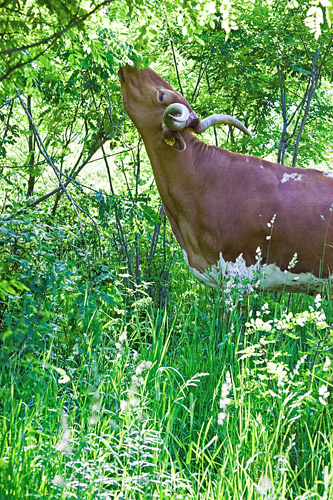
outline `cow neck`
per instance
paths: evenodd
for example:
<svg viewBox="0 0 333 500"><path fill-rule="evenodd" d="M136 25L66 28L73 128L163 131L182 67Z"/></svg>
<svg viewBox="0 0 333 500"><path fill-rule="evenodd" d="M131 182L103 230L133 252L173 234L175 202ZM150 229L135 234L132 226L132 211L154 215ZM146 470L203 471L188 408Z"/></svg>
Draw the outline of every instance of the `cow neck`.
<svg viewBox="0 0 333 500"><path fill-rule="evenodd" d="M216 155L216 148L207 145L195 137L188 130L182 133L187 145L186 151L181 152L176 150L162 143L157 147L149 148L149 144L146 146L153 170L156 183L167 215L174 233L180 245L186 252L191 263L199 269L206 269L209 264L208 260L200 251L200 244L198 237L201 213L196 209L201 205L197 202L202 198L203 189L207 188L207 180L214 179L216 172L216 166L210 157Z"/></svg>
<svg viewBox="0 0 333 500"><path fill-rule="evenodd" d="M183 201L186 204L187 197L194 199L198 197L202 189L203 180L212 175L215 168L214 162L210 162L209 158L213 152L209 146L199 140L188 130L182 133L187 146L185 151L178 151L169 146L161 142L156 147L156 142L152 148L149 143L145 143L147 152L150 159L156 183L163 202L167 205L172 205L170 198L176 198L177 206L181 205Z"/></svg>

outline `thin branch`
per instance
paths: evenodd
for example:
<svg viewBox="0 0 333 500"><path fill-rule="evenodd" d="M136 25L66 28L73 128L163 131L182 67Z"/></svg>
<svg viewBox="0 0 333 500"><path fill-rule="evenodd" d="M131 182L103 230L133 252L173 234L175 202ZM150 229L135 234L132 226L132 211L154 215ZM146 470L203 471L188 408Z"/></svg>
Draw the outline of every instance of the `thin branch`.
<svg viewBox="0 0 333 500"><path fill-rule="evenodd" d="M287 123L287 126L289 126L293 120L295 116L303 106L306 100L310 86L310 81L309 81L306 88L304 92L304 94L300 102L291 116ZM292 134L293 136L295 132L295 129ZM299 118L298 119L299 121ZM296 125L297 127L297 124Z"/></svg>
<svg viewBox="0 0 333 500"><path fill-rule="evenodd" d="M1 139L1 141L0 145L1 147L6 138L7 134L9 130L9 122L12 114L14 102L14 100L12 100L10 106L9 112L8 113L7 120L5 124L5 128L3 136Z"/></svg>
<svg viewBox="0 0 333 500"><path fill-rule="evenodd" d="M333 42L333 35L330 40L330 41L327 46L321 62L317 70L318 72L318 78L319 78L322 68L323 65L326 59Z"/></svg>
<svg viewBox="0 0 333 500"><path fill-rule="evenodd" d="M1 109L6 106L10 104L10 103L16 99L17 99L17 96L15 96L11 98L7 100L6 99L4 103L0 105L0 109Z"/></svg>
<svg viewBox="0 0 333 500"><path fill-rule="evenodd" d="M57 168L54 164L47 152L47 151L40 137L35 124L29 112L17 90L17 93L21 104L32 126L36 141L38 147L42 155L48 162L51 166L55 173L59 183L60 184L68 199L73 207L78 219L79 223L80 230L77 234L81 233L84 241L87 247L89 247L85 239L83 231L82 222L81 218L78 211L79 209L81 210L75 202L63 183L61 177Z"/></svg>
<svg viewBox="0 0 333 500"><path fill-rule="evenodd" d="M205 65L203 69L202 70L203 60L201 63L198 77L197 82L192 95L191 99L191 103L192 103L196 102L194 100L196 96L196 93L198 96L198 89L201 82L201 80L207 69L207 67L210 61L210 57L208 57L208 58Z"/></svg>
<svg viewBox="0 0 333 500"><path fill-rule="evenodd" d="M278 152L278 156L277 159L278 163L284 164L285 154L287 147L286 134L288 126L287 118L286 99L286 92L284 88L281 70L279 64L277 66L278 75L280 83L281 104L282 108L282 112L283 124Z"/></svg>
<svg viewBox="0 0 333 500"><path fill-rule="evenodd" d="M117 156L124 153L132 151L136 149L137 149L138 144L137 144L133 146L133 147L119 151L114 153L106 154L106 158ZM22 169L26 168L31 165L24 164L26 165L10 165L6 164L8 165L0 165L2 168L13 169ZM63 172L61 172L65 177L76 183L85 187L88 187L83 185L78 181L76 181L71 175L67 175ZM37 167L39 166L46 165L47 161L43 160L36 163L34 163L33 167ZM98 158L89 160L86 164L89 164L98 161L105 159L104 158L103 156ZM97 153L97 148L96 150L93 154Z"/></svg>
<svg viewBox="0 0 333 500"><path fill-rule="evenodd" d="M173 41L171 32L170 27L168 22L168 18L166 12L164 13L166 14L165 17L166 23L169 36L169 39L172 51L174 64L176 72L177 78L178 83L181 94L184 95L183 89L182 87L179 73L178 68Z"/></svg>
<svg viewBox="0 0 333 500"><path fill-rule="evenodd" d="M115 201L114 210L117 228L121 243L121 248L123 256L124 262L127 258L128 268L129 274L132 275L132 270L131 261L125 236L122 226L121 220L118 214L118 209L117 204ZM112 181L111 173L103 145L102 146L103 156L109 180L110 190L114 200L116 197Z"/></svg>
<svg viewBox="0 0 333 500"><path fill-rule="evenodd" d="M153 234L149 251L149 255L147 257L147 262L148 268L147 272L149 277L151 271L151 267L154 255L155 255L158 239L160 233L160 229L165 216L163 205L160 205L159 212L159 221L155 226Z"/></svg>
<svg viewBox="0 0 333 500"><path fill-rule="evenodd" d="M292 8L291 11L293 13L294 17L296 20L296 25L299 35L300 38L303 45L305 51L309 60L311 59L310 53L309 52L302 35L297 21L298 21L298 17L297 20L294 12Z"/></svg>
<svg viewBox="0 0 333 500"><path fill-rule="evenodd" d="M212 91L209 79L209 76L206 69L205 75L206 73L206 78L208 89L209 95L212 95ZM213 126L213 129L215 141L215 144L218 148L218 140L216 128L217 127Z"/></svg>
<svg viewBox="0 0 333 500"><path fill-rule="evenodd" d="M56 39L55 39L45 49L34 57L30 58L29 60L18 63L12 67L5 73L1 70L3 74L1 78L0 77L0 82L8 78L12 72L13 73L16 70L32 62L37 59L47 51L56 41Z"/></svg>
<svg viewBox="0 0 333 500"><path fill-rule="evenodd" d="M132 151L135 149L137 149L137 143L136 145L130 148L123 150L120 151L115 153L111 153L106 155L107 158L110 157L116 156L121 154L124 153ZM89 161L88 163L92 163L93 162L102 160L105 157L99 157L101 158L94 159Z"/></svg>

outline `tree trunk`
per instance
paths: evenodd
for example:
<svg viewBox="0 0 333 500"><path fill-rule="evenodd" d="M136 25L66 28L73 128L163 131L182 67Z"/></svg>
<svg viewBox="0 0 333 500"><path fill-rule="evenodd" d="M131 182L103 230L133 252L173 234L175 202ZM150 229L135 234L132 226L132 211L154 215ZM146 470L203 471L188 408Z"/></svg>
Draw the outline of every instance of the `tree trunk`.
<svg viewBox="0 0 333 500"><path fill-rule="evenodd" d="M315 54L312 61L311 76L311 82L308 88L306 103L302 119L297 136L296 142L294 147L294 151L292 163L292 167L296 166L297 157L300 143L302 134L303 133L306 122L310 108L311 102L317 87L319 79L320 74L321 66L317 66L317 62L320 52L319 48Z"/></svg>
<svg viewBox="0 0 333 500"><path fill-rule="evenodd" d="M304 130L313 98L318 85L322 68L332 45L333 40L332 38L327 46L320 63L318 61L320 54L320 49L317 50L313 57L311 65L311 75L302 99L289 119L288 118L286 98L286 90L283 85L283 76L279 66L277 66L277 69L280 81L281 103L283 123L280 142L278 150L277 161L283 165L285 161L285 155L292 138L297 134L292 161L292 167L296 167L297 158L302 135ZM296 119L292 132L289 133L287 138L288 129L295 117ZM302 117L301 116L301 110L304 110Z"/></svg>

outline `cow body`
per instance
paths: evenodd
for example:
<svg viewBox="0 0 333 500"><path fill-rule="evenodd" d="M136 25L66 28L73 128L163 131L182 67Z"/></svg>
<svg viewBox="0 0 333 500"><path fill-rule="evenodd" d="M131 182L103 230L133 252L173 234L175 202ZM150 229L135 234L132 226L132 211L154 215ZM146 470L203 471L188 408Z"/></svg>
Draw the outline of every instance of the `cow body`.
<svg viewBox="0 0 333 500"><path fill-rule="evenodd" d="M321 290L323 282L328 281L333 267L333 174L307 169L294 169L266 161L256 157L234 153L201 142L193 133L198 127L199 119L182 96L172 90L169 85L151 70L139 70L127 66L119 71L126 110L142 136L153 170L157 186L172 229L184 253L186 261L196 277L210 286L219 286L220 280L229 276L251 279L256 272L260 270L262 286L268 290L280 290L316 293ZM190 111L188 126L180 132L170 131L163 122L163 111L170 101L184 103ZM161 92L165 92L167 103L160 102Z"/></svg>

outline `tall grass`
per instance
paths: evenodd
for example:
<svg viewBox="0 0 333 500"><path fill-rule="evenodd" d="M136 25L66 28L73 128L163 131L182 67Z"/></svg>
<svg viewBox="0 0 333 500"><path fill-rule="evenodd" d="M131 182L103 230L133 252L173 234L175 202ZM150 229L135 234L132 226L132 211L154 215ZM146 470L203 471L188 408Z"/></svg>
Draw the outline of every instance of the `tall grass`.
<svg viewBox="0 0 333 500"><path fill-rule="evenodd" d="M77 499L284 499L333 498L332 383L333 364L332 341L332 305L325 299L296 295L268 295L260 292L225 309L222 295L196 283L178 259L172 271L167 303L161 308L151 300L144 285L136 287L130 298L126 290L126 278L113 281L110 293L96 294L96 287L82 288L80 298L74 288L67 296L61 284L62 311L50 307L42 334L31 349L25 345L10 352L3 337L1 373L0 472L0 498ZM60 313L68 319L58 329Z"/></svg>

